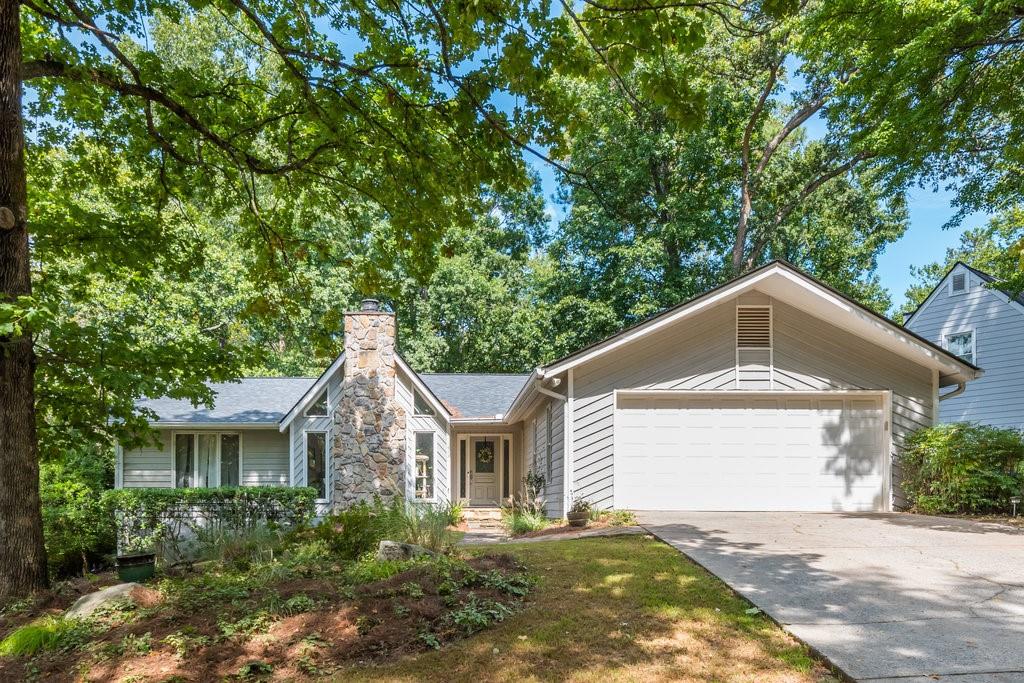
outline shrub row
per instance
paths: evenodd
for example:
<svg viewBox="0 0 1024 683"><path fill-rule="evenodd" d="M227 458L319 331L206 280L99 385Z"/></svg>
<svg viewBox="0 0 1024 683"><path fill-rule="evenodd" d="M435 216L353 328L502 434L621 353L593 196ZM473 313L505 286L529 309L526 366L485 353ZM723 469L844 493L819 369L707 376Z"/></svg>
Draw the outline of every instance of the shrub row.
<svg viewBox="0 0 1024 683"><path fill-rule="evenodd" d="M903 488L912 507L923 513L967 513L1004 512L1010 509L1010 497L1021 495L1024 484L1024 432L969 423L951 423L920 430L908 437L901 459Z"/></svg>

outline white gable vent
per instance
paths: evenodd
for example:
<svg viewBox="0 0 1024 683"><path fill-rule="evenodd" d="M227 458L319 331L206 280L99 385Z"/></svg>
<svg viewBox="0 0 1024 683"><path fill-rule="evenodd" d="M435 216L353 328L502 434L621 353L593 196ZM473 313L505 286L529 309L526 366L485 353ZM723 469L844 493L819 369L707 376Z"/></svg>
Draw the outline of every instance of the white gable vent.
<svg viewBox="0 0 1024 683"><path fill-rule="evenodd" d="M747 305L739 305L736 309L736 385L738 389L749 390L768 390L772 388L773 362L772 339L772 307L768 305L751 306Z"/></svg>
<svg viewBox="0 0 1024 683"><path fill-rule="evenodd" d="M952 292L957 293L963 293L966 289L966 274L962 273L952 275L951 286Z"/></svg>
<svg viewBox="0 0 1024 683"><path fill-rule="evenodd" d="M737 306L737 348L749 348L766 349L771 348L771 306Z"/></svg>

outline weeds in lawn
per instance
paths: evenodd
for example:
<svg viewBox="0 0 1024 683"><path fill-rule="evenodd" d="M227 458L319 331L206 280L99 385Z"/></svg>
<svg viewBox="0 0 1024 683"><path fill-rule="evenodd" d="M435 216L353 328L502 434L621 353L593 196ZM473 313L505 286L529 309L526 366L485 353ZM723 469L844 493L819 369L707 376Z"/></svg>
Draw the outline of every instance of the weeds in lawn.
<svg viewBox="0 0 1024 683"><path fill-rule="evenodd" d="M200 634L192 627L186 627L179 631L164 637L163 642L171 647L180 659L185 659L193 652L202 648L210 644L210 638Z"/></svg>
<svg viewBox="0 0 1024 683"><path fill-rule="evenodd" d="M491 600L479 600L475 595L470 594L469 599L457 609L450 613L449 617L450 621L468 635L487 627L492 623L503 621L508 616L512 613L512 609L505 604Z"/></svg>

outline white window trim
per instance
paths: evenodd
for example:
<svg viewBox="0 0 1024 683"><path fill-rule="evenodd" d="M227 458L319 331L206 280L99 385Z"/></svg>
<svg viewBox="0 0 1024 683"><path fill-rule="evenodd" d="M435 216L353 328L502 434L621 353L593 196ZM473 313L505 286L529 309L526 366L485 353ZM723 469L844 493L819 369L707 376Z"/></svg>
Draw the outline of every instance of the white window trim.
<svg viewBox="0 0 1024 683"><path fill-rule="evenodd" d="M546 406L545 411L545 456L546 480L545 491L552 483L554 473L553 464L553 458L554 446L551 433L553 425L552 403L549 401Z"/></svg>
<svg viewBox="0 0 1024 683"><path fill-rule="evenodd" d="M438 416L435 410L430 406L430 402L414 385L412 388L413 398L412 402L413 406L413 417L429 417L433 418ZM417 407L417 398L419 398L421 403L430 407L433 412L425 413L427 412L420 412Z"/></svg>
<svg viewBox="0 0 1024 683"><path fill-rule="evenodd" d="M974 327L973 326L950 331L944 331L942 335L942 347L951 353L953 353L949 345L949 337L958 335L970 333L971 337L971 358L970 362L975 365L978 365L977 343L977 333Z"/></svg>
<svg viewBox="0 0 1024 683"><path fill-rule="evenodd" d="M437 433L433 430L414 430L412 433L412 452L413 456L412 460L413 468L412 495L411 497L412 501L420 503L432 503L437 502L437 448L438 444ZM416 467L416 439L419 434L430 434L432 441L432 451L433 464L431 468L431 486L432 496L424 498L420 498L416 496L416 481L418 478Z"/></svg>
<svg viewBox="0 0 1024 683"><path fill-rule="evenodd" d="M307 418L325 418L330 416L330 399L327 386L321 392L316 395L303 412L303 416ZM324 400L325 410L324 414L314 414L310 412L316 404L320 402L321 396Z"/></svg>
<svg viewBox="0 0 1024 683"><path fill-rule="evenodd" d="M191 435L194 443L194 455L198 450L197 434L211 434L216 436L216 464L214 469L216 484L206 488L221 488L221 435L237 435L239 439L239 468L238 475L239 487L246 486L243 479L244 467L244 436L242 431L180 430L172 430L171 435L170 451L171 463L171 488L178 488L177 483L176 456L176 443L178 435Z"/></svg>
<svg viewBox="0 0 1024 683"><path fill-rule="evenodd" d="M312 433L320 434L324 434L325 440L325 492L326 496L322 498L316 498L317 503L328 503L330 499L332 472L330 452L330 434L328 429L304 429L302 443L302 478L303 486L308 487L309 485L308 476L309 472L308 465L308 435Z"/></svg>

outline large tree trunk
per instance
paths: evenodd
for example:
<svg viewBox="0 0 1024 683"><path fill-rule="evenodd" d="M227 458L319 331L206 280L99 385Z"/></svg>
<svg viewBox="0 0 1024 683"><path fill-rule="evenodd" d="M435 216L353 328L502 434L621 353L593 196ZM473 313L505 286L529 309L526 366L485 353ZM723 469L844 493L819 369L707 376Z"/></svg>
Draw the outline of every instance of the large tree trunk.
<svg viewBox="0 0 1024 683"><path fill-rule="evenodd" d="M34 385L35 357L30 334L25 332L17 336L0 336L0 596L22 595L47 586L47 572L40 503L38 455L35 430ZM0 301L10 301L31 293L27 223L27 195L21 103L21 50L18 0L0 0Z"/></svg>

